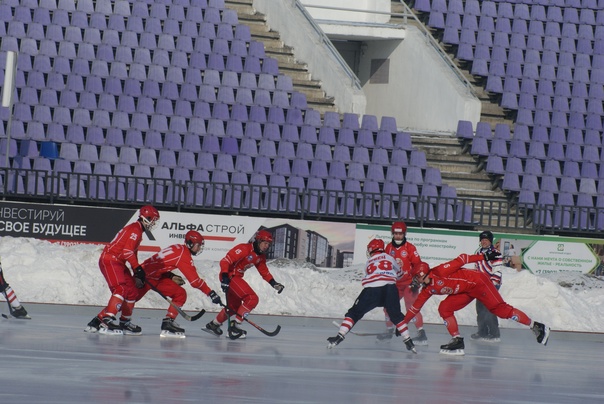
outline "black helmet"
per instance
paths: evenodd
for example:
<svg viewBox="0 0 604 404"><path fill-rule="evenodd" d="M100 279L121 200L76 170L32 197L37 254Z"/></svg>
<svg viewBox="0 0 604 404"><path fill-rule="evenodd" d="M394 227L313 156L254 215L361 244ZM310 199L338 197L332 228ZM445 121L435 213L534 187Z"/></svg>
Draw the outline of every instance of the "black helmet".
<svg viewBox="0 0 604 404"><path fill-rule="evenodd" d="M480 233L479 237L479 241L486 238L487 239L492 243L494 238L492 232L488 231L484 231Z"/></svg>

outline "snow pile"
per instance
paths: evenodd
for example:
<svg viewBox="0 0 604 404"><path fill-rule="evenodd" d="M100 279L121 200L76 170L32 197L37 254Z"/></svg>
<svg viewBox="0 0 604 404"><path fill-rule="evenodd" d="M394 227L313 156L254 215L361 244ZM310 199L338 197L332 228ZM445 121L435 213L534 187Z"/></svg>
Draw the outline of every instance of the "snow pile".
<svg viewBox="0 0 604 404"><path fill-rule="evenodd" d="M103 246L95 245L66 246L33 239L4 237L0 245L0 254L5 277L22 301L29 302L105 306L109 297L109 290L98 268L98 260ZM545 322L555 330L604 332L604 281L600 278L573 273L551 274L544 276L535 276L527 271L518 272L506 267L503 276L503 284L500 292L508 303L521 309L537 321ZM279 295L260 277L254 268L247 271L246 279L259 295L261 301L254 312L266 314L341 318L353 303L361 289L362 265L341 269L324 269L305 262L280 259L269 262L269 267L276 280L286 286L284 292ZM218 262L203 260L203 252L195 261L200 275L222 296L218 279ZM189 297L184 310L217 310L208 297L186 285ZM437 308L442 297L432 297L422 311L426 323L442 323ZM168 304L151 290L136 306L148 308L165 308ZM461 325L474 325L476 321L475 307L473 303L456 314ZM368 319L380 320L384 317L380 308L367 314ZM501 327L523 327L511 321L500 320ZM151 255L140 253L141 261Z"/></svg>

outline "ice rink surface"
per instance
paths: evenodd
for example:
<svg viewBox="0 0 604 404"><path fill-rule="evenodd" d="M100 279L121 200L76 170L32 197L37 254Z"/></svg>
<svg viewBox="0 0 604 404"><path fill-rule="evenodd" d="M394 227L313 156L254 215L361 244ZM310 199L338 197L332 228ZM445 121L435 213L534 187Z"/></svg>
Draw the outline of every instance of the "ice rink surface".
<svg viewBox="0 0 604 404"><path fill-rule="evenodd" d="M466 356L456 357L439 354L439 347L450 339L443 325L426 325L430 345L417 347L418 355L407 352L401 339L395 338L388 342L377 343L374 336L348 335L340 345L331 350L326 348L326 338L338 332L331 319L252 315L250 319L270 331L279 324L283 328L278 336L270 338L244 323L248 339L232 341L224 337L218 338L199 330L215 316L208 312L197 322L188 322L180 317L176 320L186 329L186 340L159 338L163 310L135 309L134 321L144 329L142 336L107 336L82 332L88 321L99 311L98 307L26 304L33 320L0 319L0 403L176 403L187 402L210 403L561 403L604 403L604 334L552 332L548 346L538 344L529 328L502 329L502 341L498 344L470 341L471 327L462 327L466 348ZM360 333L383 331L383 322L361 321L353 330Z"/></svg>

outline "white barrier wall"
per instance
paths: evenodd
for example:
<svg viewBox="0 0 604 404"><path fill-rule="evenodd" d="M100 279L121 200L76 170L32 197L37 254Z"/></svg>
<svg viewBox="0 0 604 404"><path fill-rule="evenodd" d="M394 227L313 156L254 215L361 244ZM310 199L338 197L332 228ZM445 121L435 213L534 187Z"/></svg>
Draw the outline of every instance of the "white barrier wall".
<svg viewBox="0 0 604 404"><path fill-rule="evenodd" d="M359 75L367 98L367 114L377 115L379 120L381 116L395 116L399 128L421 131L455 132L459 120L467 120L475 123L480 120L481 102L469 91L437 52L427 41L423 34L414 26L408 25L404 41L370 41L361 59ZM389 79L387 84L371 84L371 59L389 59Z"/></svg>
<svg viewBox="0 0 604 404"><path fill-rule="evenodd" d="M258 0L254 0L253 6L260 12L266 15L267 21L271 28L279 32L283 41L289 46L294 47L296 58L308 65L308 69L313 79L322 81L322 86L328 96L335 97L336 106L341 111L365 114L366 100L362 89L354 88L344 69L333 57L323 44L320 37L296 8L293 1Z"/></svg>

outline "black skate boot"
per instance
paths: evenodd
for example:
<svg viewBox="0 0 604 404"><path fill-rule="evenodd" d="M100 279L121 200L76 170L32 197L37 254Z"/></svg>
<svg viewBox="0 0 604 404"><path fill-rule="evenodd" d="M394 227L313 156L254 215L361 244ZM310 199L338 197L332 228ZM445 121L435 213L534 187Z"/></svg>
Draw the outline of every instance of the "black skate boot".
<svg viewBox="0 0 604 404"><path fill-rule="evenodd" d="M244 330L240 328L241 323L239 323L235 320L231 320L229 330L228 329L229 338L233 340L238 339L245 339L246 337L247 331Z"/></svg>
<svg viewBox="0 0 604 404"><path fill-rule="evenodd" d="M329 343L327 347L331 349L339 344L345 339L343 335L339 333L336 336L327 338L327 340Z"/></svg>
<svg viewBox="0 0 604 404"><path fill-rule="evenodd" d="M84 330L85 332L94 333L98 332L100 328L101 320L98 316L96 316L87 324L87 328Z"/></svg>
<svg viewBox="0 0 604 404"><path fill-rule="evenodd" d="M122 330L125 335L140 335L142 334L142 330L140 326L134 324L129 320L121 320L120 318L120 323L119 323Z"/></svg>
<svg viewBox="0 0 604 404"><path fill-rule="evenodd" d="M21 305L16 308L12 309L10 314L15 318L20 319L31 319L24 307Z"/></svg>
<svg viewBox="0 0 604 404"><path fill-rule="evenodd" d="M534 322L533 326L531 328L535 335L538 343L545 345L547 345L547 344L549 337L550 332L550 328L541 323L537 322Z"/></svg>
<svg viewBox="0 0 604 404"><path fill-rule="evenodd" d="M185 330L176 323L174 319L167 317L162 320L160 337L177 338L185 338Z"/></svg>
<svg viewBox="0 0 604 404"><path fill-rule="evenodd" d="M214 335L218 337L220 337L223 333L222 329L220 328L220 324L218 324L213 320L206 324L205 328L202 328L202 330Z"/></svg>
<svg viewBox="0 0 604 404"><path fill-rule="evenodd" d="M413 341L415 345L428 345L428 340L424 329L420 329L417 334L415 338L413 338Z"/></svg>
<svg viewBox="0 0 604 404"><path fill-rule="evenodd" d="M395 333L395 328L388 328L384 333L377 335L376 339L379 341L387 341L392 339Z"/></svg>
<svg viewBox="0 0 604 404"><path fill-rule="evenodd" d="M408 351L410 351L416 354L417 354L413 340L409 337L404 340L404 343Z"/></svg>
<svg viewBox="0 0 604 404"><path fill-rule="evenodd" d="M119 324L115 324L116 318L112 316L107 316L102 319L98 330L99 334L110 335L123 335L123 332Z"/></svg>
<svg viewBox="0 0 604 404"><path fill-rule="evenodd" d="M465 347L463 338L458 336L459 337L453 337L449 343L441 346L440 353L448 355L465 355L464 349Z"/></svg>

